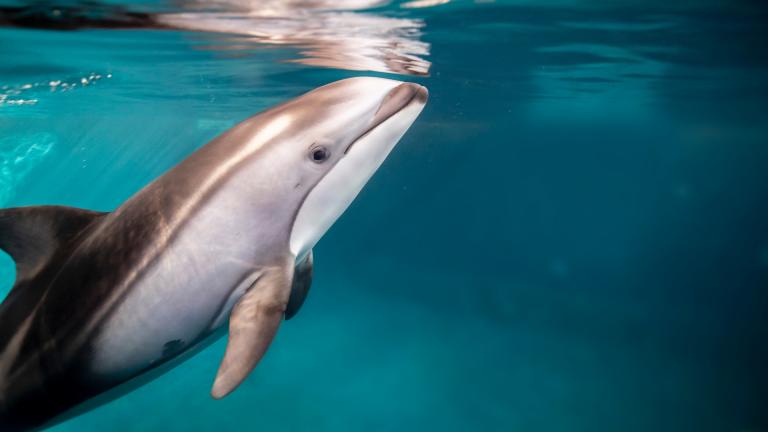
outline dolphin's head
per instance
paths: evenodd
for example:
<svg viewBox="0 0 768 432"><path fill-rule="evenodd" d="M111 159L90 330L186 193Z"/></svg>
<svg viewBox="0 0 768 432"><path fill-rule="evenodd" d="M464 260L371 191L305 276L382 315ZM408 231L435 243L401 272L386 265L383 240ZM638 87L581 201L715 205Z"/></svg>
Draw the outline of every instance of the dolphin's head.
<svg viewBox="0 0 768 432"><path fill-rule="evenodd" d="M258 117L261 134L267 128L276 128L268 149L271 175L281 179L270 183L282 190L281 198L291 216L289 243L290 251L299 259L308 252L355 198L422 110L427 100L427 90L420 85L379 78L359 77L334 82L290 101ZM286 137L282 130L292 131Z"/></svg>
<svg viewBox="0 0 768 432"><path fill-rule="evenodd" d="M327 119L313 129L314 138L310 144L305 142L303 170L309 183L306 195L298 210L291 232L290 241L291 252L300 258L307 253L351 203L382 163L422 110L427 100L427 89L419 85L386 79L365 77L342 80L319 89L306 96L315 97L322 101L317 113L307 113L316 119L322 117Z"/></svg>

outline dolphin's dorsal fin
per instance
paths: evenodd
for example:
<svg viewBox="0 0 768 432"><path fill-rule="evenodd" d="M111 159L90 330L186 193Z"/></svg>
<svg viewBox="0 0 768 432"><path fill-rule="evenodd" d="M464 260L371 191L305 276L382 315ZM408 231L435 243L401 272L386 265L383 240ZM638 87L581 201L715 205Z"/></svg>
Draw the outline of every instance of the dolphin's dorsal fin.
<svg viewBox="0 0 768 432"><path fill-rule="evenodd" d="M95 212L77 208L58 206L33 206L4 209L0 210L0 248L9 254L16 263L17 282L34 276L45 264L57 249L70 242L95 220L107 213Z"/></svg>
<svg viewBox="0 0 768 432"><path fill-rule="evenodd" d="M285 313L291 290L294 266L292 261L290 265L266 268L259 277L233 308L229 322L229 336L226 351L218 371L211 393L216 400L222 398L239 386L262 358L275 335Z"/></svg>
<svg viewBox="0 0 768 432"><path fill-rule="evenodd" d="M313 252L310 250L303 260L299 262L296 266L293 279L290 297L287 306L284 319L289 320L299 311L305 300L312 282L313 272Z"/></svg>

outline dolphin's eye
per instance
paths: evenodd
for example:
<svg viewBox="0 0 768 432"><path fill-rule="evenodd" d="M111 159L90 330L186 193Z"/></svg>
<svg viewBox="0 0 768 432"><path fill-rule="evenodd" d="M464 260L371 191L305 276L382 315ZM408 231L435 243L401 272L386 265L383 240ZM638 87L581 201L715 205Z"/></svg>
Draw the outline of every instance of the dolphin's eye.
<svg viewBox="0 0 768 432"><path fill-rule="evenodd" d="M317 163L321 163L327 160L330 155L330 151L326 147L322 146L317 146L310 149L309 157L313 162Z"/></svg>

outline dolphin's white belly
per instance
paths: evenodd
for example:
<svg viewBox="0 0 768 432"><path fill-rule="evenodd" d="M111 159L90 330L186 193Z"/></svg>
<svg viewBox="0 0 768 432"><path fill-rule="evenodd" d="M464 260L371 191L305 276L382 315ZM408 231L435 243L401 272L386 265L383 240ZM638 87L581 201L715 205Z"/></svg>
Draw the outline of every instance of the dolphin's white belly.
<svg viewBox="0 0 768 432"><path fill-rule="evenodd" d="M95 341L91 368L99 375L113 377L127 377L185 349L211 331L225 323L230 311L236 302L258 277L258 248L242 234L252 232L251 221L233 219L232 205L228 207L226 197L219 197L186 222L179 232L161 251L144 274L136 280L126 297L106 319Z"/></svg>

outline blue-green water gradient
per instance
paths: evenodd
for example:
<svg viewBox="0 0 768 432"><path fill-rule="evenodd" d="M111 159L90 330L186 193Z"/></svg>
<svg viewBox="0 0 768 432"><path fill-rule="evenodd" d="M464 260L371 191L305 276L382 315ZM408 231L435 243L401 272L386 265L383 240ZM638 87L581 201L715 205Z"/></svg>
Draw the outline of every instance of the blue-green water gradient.
<svg viewBox="0 0 768 432"><path fill-rule="evenodd" d="M88 30L72 32L0 29L0 84L6 96L0 103L0 204L4 206L62 204L109 211L214 136L251 114L328 82L354 75L376 75L416 81L430 88L429 106L360 196L315 249L316 278L308 300L296 318L285 323L265 359L235 394L217 402L208 394L225 346L222 340L155 381L103 407L50 429L55 432L109 431L768 431L768 94L768 13L756 2L695 4L637 3L451 3L420 9L393 4L373 10L383 16L424 19L421 40L430 43L430 76L419 77L315 67L283 61L297 56L297 48L253 45L226 50L219 39L191 32L150 30ZM1 257L2 294L13 284L13 263Z"/></svg>

